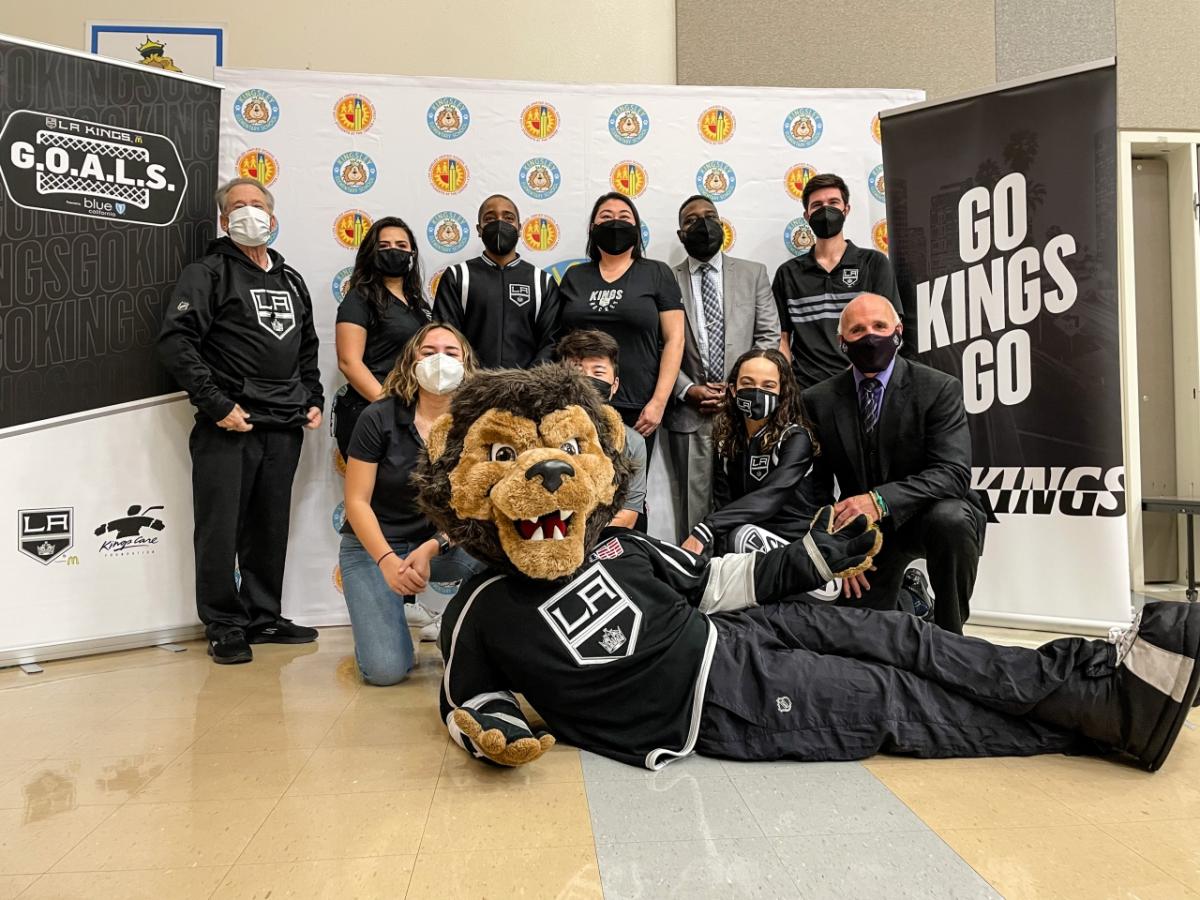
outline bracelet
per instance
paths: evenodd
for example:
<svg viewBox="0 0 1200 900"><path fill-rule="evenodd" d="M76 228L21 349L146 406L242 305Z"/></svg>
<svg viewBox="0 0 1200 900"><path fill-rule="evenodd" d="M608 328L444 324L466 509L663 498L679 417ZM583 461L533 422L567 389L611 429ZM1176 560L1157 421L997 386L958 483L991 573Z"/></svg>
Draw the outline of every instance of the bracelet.
<svg viewBox="0 0 1200 900"><path fill-rule="evenodd" d="M869 494L876 509L878 517L881 519L887 515L887 507L881 495L873 489Z"/></svg>
<svg viewBox="0 0 1200 900"><path fill-rule="evenodd" d="M376 562L377 566L381 564L383 560L387 558L390 555L395 555L395 550L390 550L381 556Z"/></svg>

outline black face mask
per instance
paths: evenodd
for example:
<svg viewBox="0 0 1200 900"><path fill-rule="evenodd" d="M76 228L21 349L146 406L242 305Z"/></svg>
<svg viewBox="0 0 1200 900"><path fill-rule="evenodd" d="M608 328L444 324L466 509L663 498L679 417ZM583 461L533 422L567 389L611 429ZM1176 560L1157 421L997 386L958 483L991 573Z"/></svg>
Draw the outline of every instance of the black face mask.
<svg viewBox="0 0 1200 900"><path fill-rule="evenodd" d="M701 261L707 261L719 252L724 242L724 231L718 219L710 217L706 217L693 222L687 229L681 232L681 241L689 256Z"/></svg>
<svg viewBox="0 0 1200 900"><path fill-rule="evenodd" d="M902 343L901 333L897 330L885 335L869 334L851 342L842 340L842 349L854 367L861 373L878 373L884 371L892 361Z"/></svg>
<svg viewBox="0 0 1200 900"><path fill-rule="evenodd" d="M760 388L741 388L734 396L734 404L737 409L747 420L762 420L768 418L778 406L779 400L779 395Z"/></svg>
<svg viewBox="0 0 1200 900"><path fill-rule="evenodd" d="M481 228L480 235L485 248L494 255L503 257L509 254L517 245L519 234L518 230L514 225L502 220L496 220L486 224Z"/></svg>
<svg viewBox="0 0 1200 900"><path fill-rule="evenodd" d="M388 277L401 277L407 275L410 271L413 259L413 252L394 248L376 250L376 261L377 267L382 274Z"/></svg>
<svg viewBox="0 0 1200 900"><path fill-rule="evenodd" d="M592 226L591 234L592 240L597 248L606 253L615 255L623 253L634 247L639 239L638 228L632 223L620 220L609 220Z"/></svg>
<svg viewBox="0 0 1200 900"><path fill-rule="evenodd" d="M827 239L836 236L843 230L845 219L844 213L838 208L828 205L819 208L808 217L808 223L816 237L820 239Z"/></svg>
<svg viewBox="0 0 1200 900"><path fill-rule="evenodd" d="M610 399L612 384L596 377L586 376L587 380L596 390L599 394L603 403L609 403Z"/></svg>

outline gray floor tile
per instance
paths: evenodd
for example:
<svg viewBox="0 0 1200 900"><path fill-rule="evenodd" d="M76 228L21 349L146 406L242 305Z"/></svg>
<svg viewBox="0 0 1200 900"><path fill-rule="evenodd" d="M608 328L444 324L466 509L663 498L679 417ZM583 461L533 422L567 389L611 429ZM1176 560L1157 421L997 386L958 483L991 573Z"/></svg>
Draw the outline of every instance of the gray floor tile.
<svg viewBox="0 0 1200 900"><path fill-rule="evenodd" d="M726 774L721 761L694 755L672 763L657 772L615 761L587 751L580 751L585 781L648 780L672 780L682 774L697 777L720 777Z"/></svg>
<svg viewBox="0 0 1200 900"><path fill-rule="evenodd" d="M884 833L927 830L927 826L904 804L862 767L812 769L798 766L792 773L778 770L759 775L733 775L731 779L766 835Z"/></svg>
<svg viewBox="0 0 1200 900"><path fill-rule="evenodd" d="M749 837L763 837L763 833L735 787L727 777L699 777L683 774L672 776L664 772L670 779L587 782L586 787L594 835L596 844L729 839Z"/></svg>
<svg viewBox="0 0 1200 900"><path fill-rule="evenodd" d="M685 898L689 900L727 900L731 898L780 898L797 896L796 886L768 839L742 839L744 840L666 842L643 844L611 844L598 847L597 853L605 900L659 900L663 898Z"/></svg>
<svg viewBox="0 0 1200 900"><path fill-rule="evenodd" d="M907 833L815 835L771 838L771 842L799 889L799 895L806 898L838 900L849 897L886 897L892 900L926 900L931 897L961 899L997 900L1000 896L938 836L929 831Z"/></svg>
<svg viewBox="0 0 1200 900"><path fill-rule="evenodd" d="M862 772L866 771L859 762L801 762L784 760L786 761L757 762L721 761L725 773L731 776L776 774L774 773L793 774L815 777L831 776L846 772Z"/></svg>

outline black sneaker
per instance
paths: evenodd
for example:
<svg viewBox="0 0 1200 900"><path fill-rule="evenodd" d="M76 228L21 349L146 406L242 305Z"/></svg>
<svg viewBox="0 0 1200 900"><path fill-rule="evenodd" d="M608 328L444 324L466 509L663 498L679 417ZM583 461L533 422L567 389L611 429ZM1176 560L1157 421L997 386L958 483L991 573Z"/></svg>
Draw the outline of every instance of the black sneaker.
<svg viewBox="0 0 1200 900"><path fill-rule="evenodd" d="M934 602L929 593L929 583L924 573L918 568L909 568L904 574L901 587L908 592L915 616L930 623L934 620Z"/></svg>
<svg viewBox="0 0 1200 900"><path fill-rule="evenodd" d="M251 644L273 643L286 644L301 644L313 642L318 636L317 629L298 625L289 620L281 618L272 624L252 631L249 640Z"/></svg>
<svg viewBox="0 0 1200 900"><path fill-rule="evenodd" d="M210 638L208 642L208 653L217 664L233 664L246 663L252 661L253 656L244 634L241 630L231 630L215 638Z"/></svg>

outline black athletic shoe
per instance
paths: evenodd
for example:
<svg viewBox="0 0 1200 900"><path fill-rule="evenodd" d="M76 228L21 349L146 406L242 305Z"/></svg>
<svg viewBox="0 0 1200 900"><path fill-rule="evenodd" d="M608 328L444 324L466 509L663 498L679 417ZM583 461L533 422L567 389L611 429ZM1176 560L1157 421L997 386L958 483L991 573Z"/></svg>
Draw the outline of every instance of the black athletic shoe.
<svg viewBox="0 0 1200 900"><path fill-rule="evenodd" d="M273 643L286 644L301 644L313 642L317 639L318 633L317 629L298 625L289 620L281 618L272 624L252 631L249 640L251 644Z"/></svg>
<svg viewBox="0 0 1200 900"><path fill-rule="evenodd" d="M231 630L215 638L210 638L208 642L208 653L217 664L233 664L246 663L252 661L253 656L244 634L241 630Z"/></svg>
<svg viewBox="0 0 1200 900"><path fill-rule="evenodd" d="M908 568L905 573L902 582L902 588L908 592L915 616L930 623L934 620L934 601L929 592L929 583L927 578L921 570L916 568Z"/></svg>

